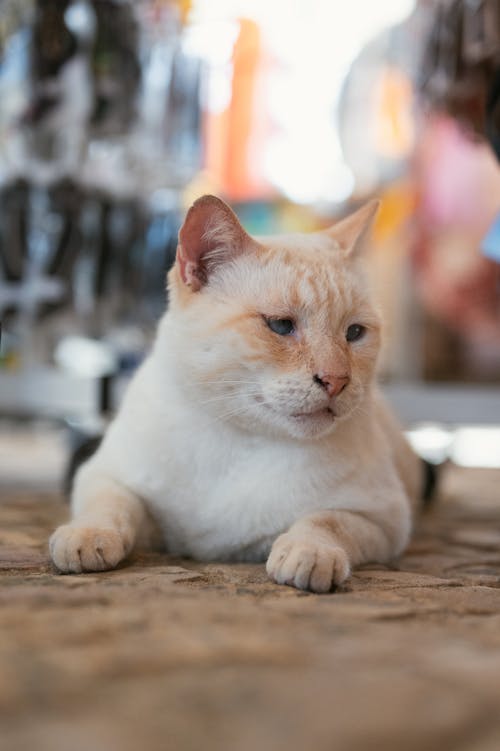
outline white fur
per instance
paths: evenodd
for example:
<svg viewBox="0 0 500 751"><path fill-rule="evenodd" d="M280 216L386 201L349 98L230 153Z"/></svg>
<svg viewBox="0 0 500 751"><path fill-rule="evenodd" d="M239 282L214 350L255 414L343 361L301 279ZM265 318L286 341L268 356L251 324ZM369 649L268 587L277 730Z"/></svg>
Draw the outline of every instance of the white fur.
<svg viewBox="0 0 500 751"><path fill-rule="evenodd" d="M78 473L72 507L76 517L84 506L91 477L113 478L142 499L163 530L167 548L170 552L202 559L262 559L276 536L305 514L322 509L373 510L401 517L398 553L406 543L410 527L410 510L395 474L389 471L392 463L391 449L372 412L359 411L351 420L339 424L334 432L324 440L302 442L291 439L253 435L241 427L217 418L215 409L208 412L190 401L176 383L176 339L170 335L168 317L160 324L159 344L134 378L118 415L110 427L98 452Z"/></svg>
<svg viewBox="0 0 500 751"><path fill-rule="evenodd" d="M351 386L355 397L346 409L334 423L329 416L299 419L293 414L321 410L330 403L323 389L313 382L306 368L282 374L249 363L241 365L246 350L234 332L214 327L215 334L197 339L197 318L201 310L197 306L169 311L160 322L155 347L132 381L119 412L109 428L99 450L77 473L73 496L73 521L55 532L51 541L52 558L62 572L110 568L129 552L137 538L147 510L159 527L168 552L204 560L263 560L277 540L268 568L273 579L323 591L348 575L349 566L368 560L386 560L400 553L407 542L411 525L410 493L416 484L416 471L381 400L370 382ZM266 301L265 274L252 267L252 258L241 257L212 282L211 314L215 324L220 310L231 304L230 289L240 305L243 296ZM308 548L312 533L303 531L302 521L326 510L335 512L346 526L346 541L328 560L329 543L322 532ZM333 312L306 310L310 287L303 281L304 315L310 328L317 326L324 340L321 349L336 352L330 332L346 323ZM204 380L204 374L220 364L224 374L212 382ZM273 273L275 286L287 271L276 262ZM317 585L313 580L314 561L326 558L328 567L316 566ZM363 540L353 544L351 526ZM408 488L400 472L409 467ZM329 284L334 285L338 275L332 271ZM119 530L119 543L109 535ZM370 352L369 334L364 345Z"/></svg>

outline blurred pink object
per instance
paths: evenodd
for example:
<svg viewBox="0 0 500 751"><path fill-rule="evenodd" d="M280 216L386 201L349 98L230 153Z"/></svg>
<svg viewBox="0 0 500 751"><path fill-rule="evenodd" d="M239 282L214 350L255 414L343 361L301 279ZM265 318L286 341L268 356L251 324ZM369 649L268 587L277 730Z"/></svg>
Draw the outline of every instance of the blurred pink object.
<svg viewBox="0 0 500 751"><path fill-rule="evenodd" d="M421 191L421 205L422 219L436 227L470 227L481 237L486 231L500 207L500 170L492 151L487 144L475 141L453 120L441 115L430 118L426 123L417 151L417 173Z"/></svg>
<svg viewBox="0 0 500 751"><path fill-rule="evenodd" d="M420 198L417 214L417 245L414 256L418 290L426 309L452 329L460 332L472 341L490 341L492 346L500 346L500 266L482 255L480 251L481 241L500 209L500 169L492 152L486 144L472 141L452 119L442 116L429 118L425 125L415 158L417 182Z"/></svg>

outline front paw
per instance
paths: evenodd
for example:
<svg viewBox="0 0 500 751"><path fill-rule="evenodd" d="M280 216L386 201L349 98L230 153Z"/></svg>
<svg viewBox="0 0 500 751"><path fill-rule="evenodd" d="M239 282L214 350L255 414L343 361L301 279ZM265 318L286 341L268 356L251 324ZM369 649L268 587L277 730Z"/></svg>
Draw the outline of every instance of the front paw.
<svg viewBox="0 0 500 751"><path fill-rule="evenodd" d="M289 533L285 533L278 537L273 544L266 566L267 573L276 583L291 585L299 589L308 590L318 593L324 593L341 584L349 577L350 569L347 553L341 547L320 542L305 536L296 536Z"/></svg>
<svg viewBox="0 0 500 751"><path fill-rule="evenodd" d="M52 535L49 542L50 555L54 564L61 573L78 573L109 570L116 567L119 562L125 557L128 551L126 542L119 532L110 528L83 527L71 524L67 524L59 527Z"/></svg>

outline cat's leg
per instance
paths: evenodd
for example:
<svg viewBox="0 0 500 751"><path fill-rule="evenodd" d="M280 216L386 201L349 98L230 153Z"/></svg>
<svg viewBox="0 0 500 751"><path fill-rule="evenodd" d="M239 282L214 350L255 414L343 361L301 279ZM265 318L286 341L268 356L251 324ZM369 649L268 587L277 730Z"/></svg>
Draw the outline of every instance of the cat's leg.
<svg viewBox="0 0 500 751"><path fill-rule="evenodd" d="M61 526L54 532L49 542L50 555L55 566L63 573L76 573L107 570L113 568L131 552L139 535L147 521L146 511L142 500L115 481L99 473L89 472L84 465L76 476L72 502L73 518L69 523Z"/></svg>
<svg viewBox="0 0 500 751"><path fill-rule="evenodd" d="M387 562L401 553L408 540L411 524L409 501L403 499L390 510L386 509L382 512L360 512L345 510L326 510L314 513L298 520L288 531L277 538L272 547L266 566L268 574L274 581L319 593L327 592L346 581L353 567L367 562Z"/></svg>

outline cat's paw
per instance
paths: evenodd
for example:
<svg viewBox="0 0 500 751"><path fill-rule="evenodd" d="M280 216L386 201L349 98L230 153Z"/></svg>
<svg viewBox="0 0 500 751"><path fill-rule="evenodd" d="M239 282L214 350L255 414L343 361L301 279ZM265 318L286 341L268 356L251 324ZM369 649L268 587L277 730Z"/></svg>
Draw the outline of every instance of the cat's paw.
<svg viewBox="0 0 500 751"><path fill-rule="evenodd" d="M128 547L122 535L115 529L80 526L69 524L59 527L50 538L49 545L50 554L54 564L61 573L78 573L109 570L116 567L128 552Z"/></svg>
<svg viewBox="0 0 500 751"><path fill-rule="evenodd" d="M349 577L350 569L347 553L340 547L320 542L306 536L296 536L288 533L278 536L273 545L266 566L267 574L277 583L290 585L300 589L321 593L329 592L332 588L341 584Z"/></svg>

